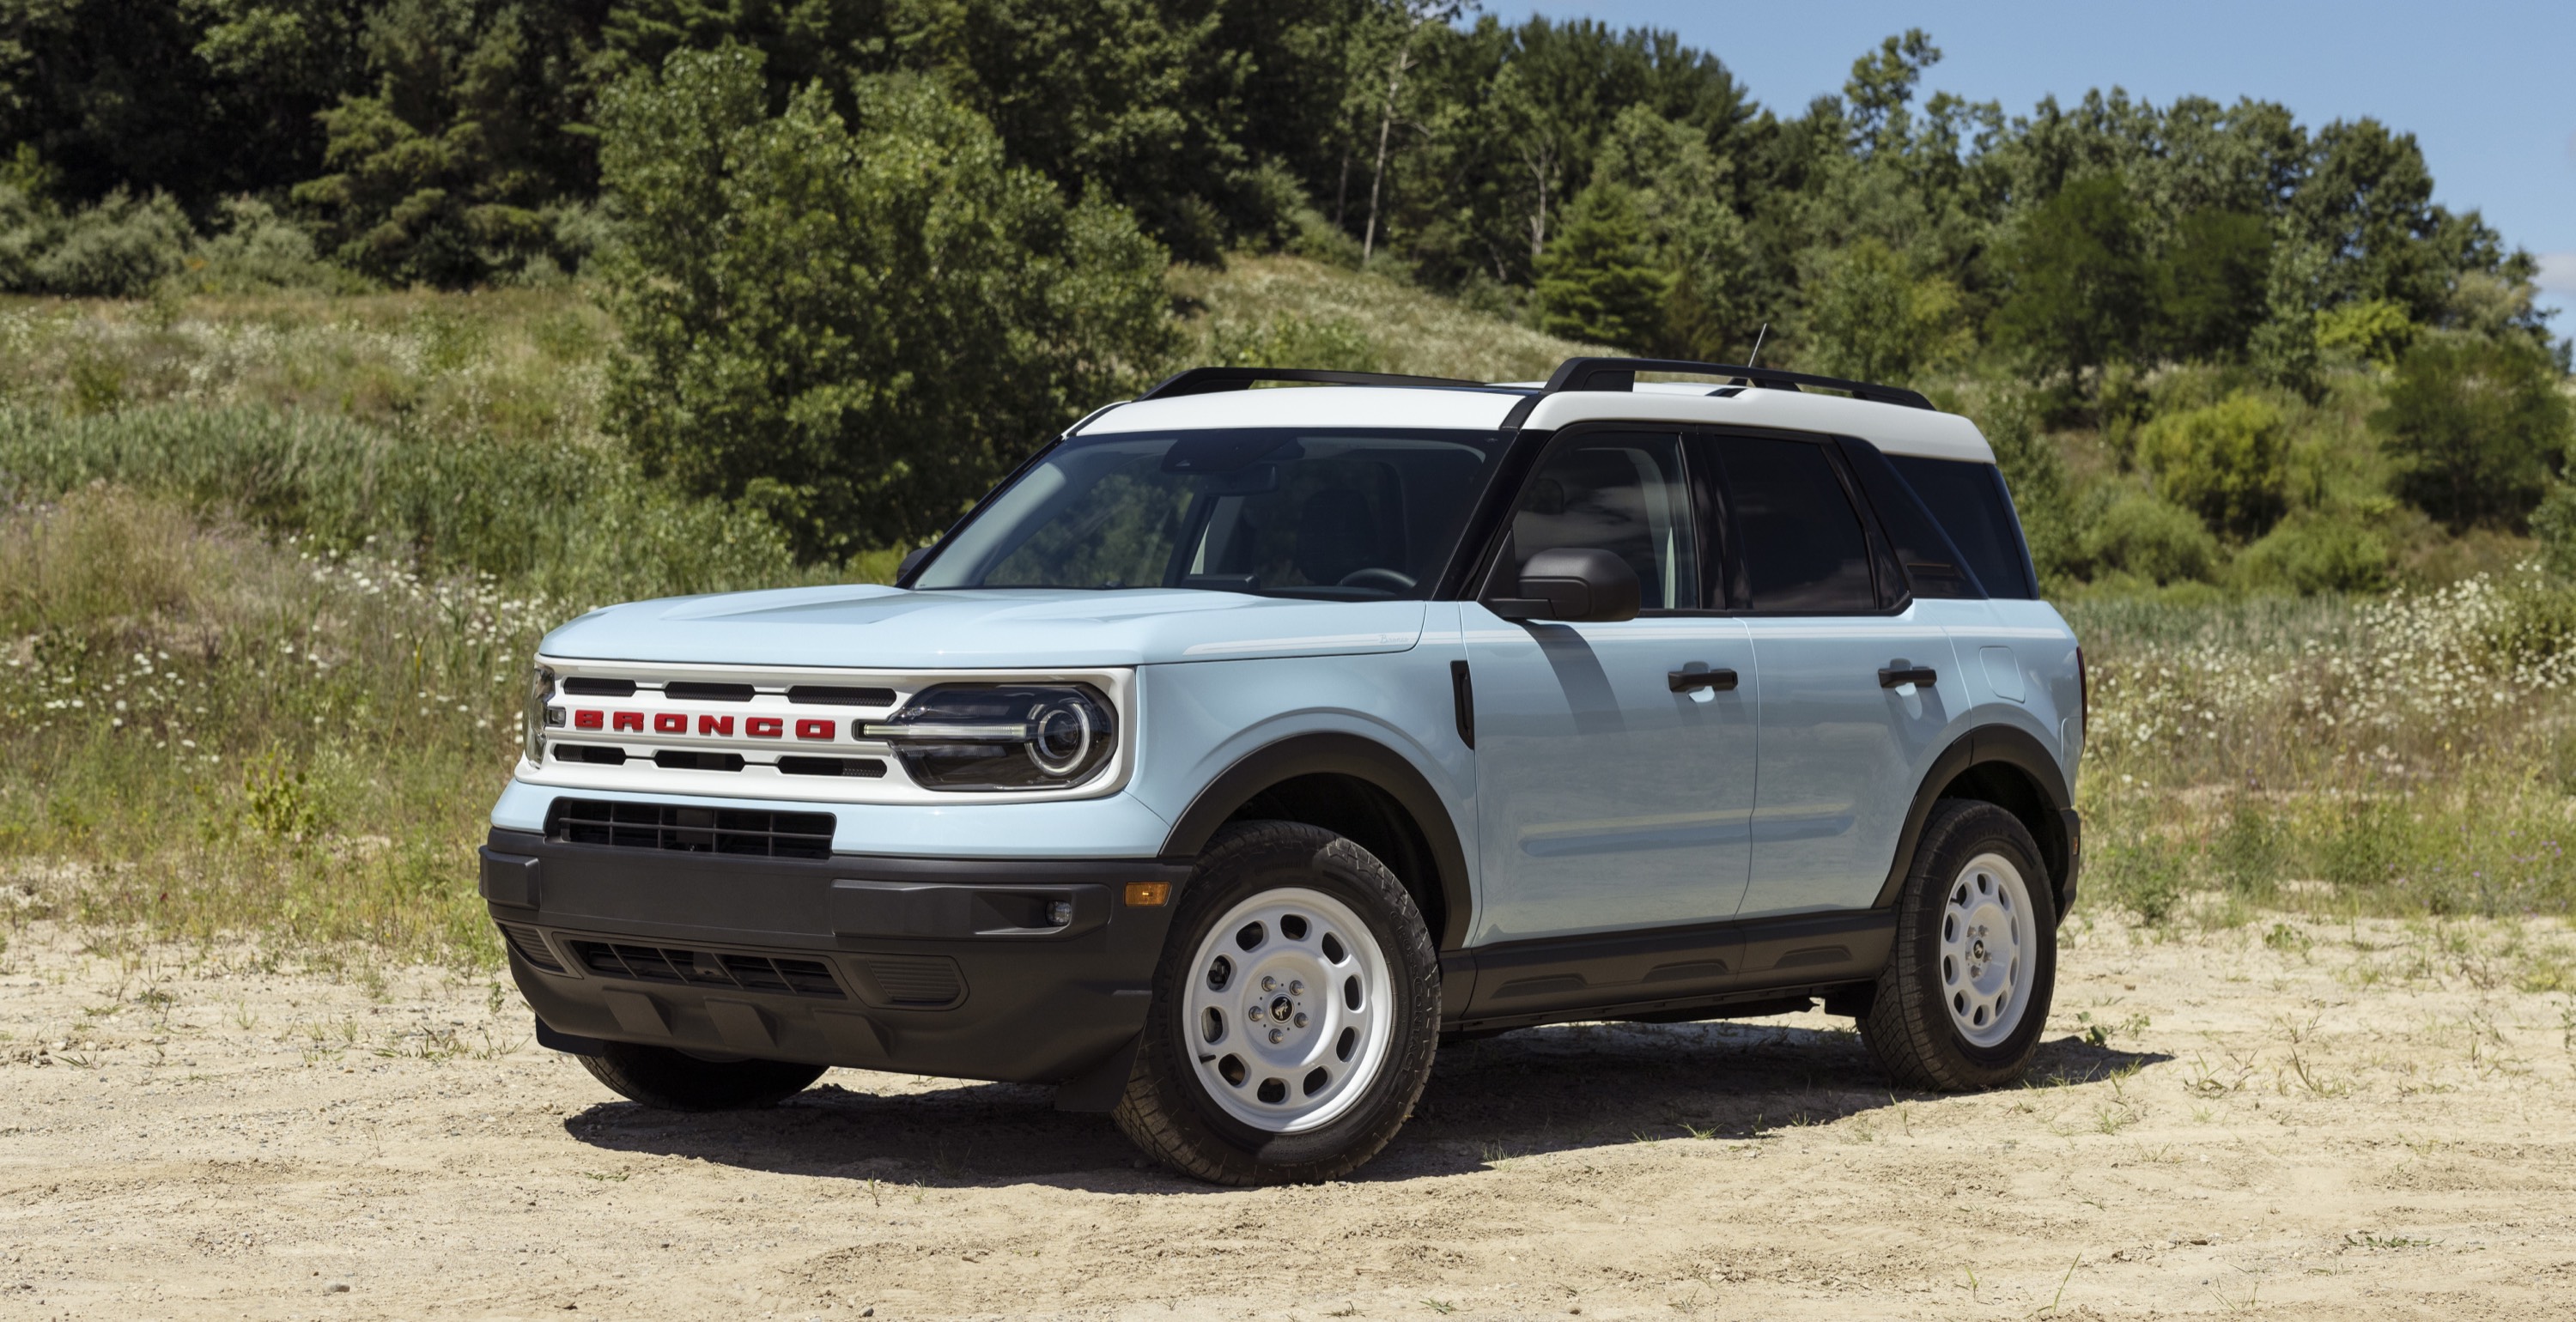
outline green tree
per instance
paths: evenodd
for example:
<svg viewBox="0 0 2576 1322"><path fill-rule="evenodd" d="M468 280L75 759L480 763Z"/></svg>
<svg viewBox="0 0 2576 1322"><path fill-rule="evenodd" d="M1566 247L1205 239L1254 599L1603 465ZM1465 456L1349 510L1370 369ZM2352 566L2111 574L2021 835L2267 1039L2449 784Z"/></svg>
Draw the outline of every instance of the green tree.
<svg viewBox="0 0 2576 1322"><path fill-rule="evenodd" d="M2163 259L2157 286L2162 305L2159 311L2163 342L2179 357L2212 360L2242 356L2263 315L2266 285L2271 267L2272 243L2269 223L2260 215L2240 211L2200 210L2181 216Z"/></svg>
<svg viewBox="0 0 2576 1322"><path fill-rule="evenodd" d="M1606 183L1629 188L1659 268L1670 276L1659 332L1647 347L1673 357L1714 359L1749 342L1745 293L1739 277L1748 259L1743 222L1726 201L1728 166L1710 151L1703 131L1663 117L1645 104L1633 104L1619 113L1600 149L1594 170L1595 186Z"/></svg>
<svg viewBox="0 0 2576 1322"><path fill-rule="evenodd" d="M2544 348L2522 336L2494 338L2428 333L2401 357L2384 405L2370 420L2399 465L2399 493L2454 529L2475 525L2520 527L2542 498L2552 476L2563 467L2570 439L2570 407L2557 365Z"/></svg>
<svg viewBox="0 0 2576 1322"><path fill-rule="evenodd" d="M1957 288L1938 276L1917 277L1908 270L1904 259L1875 237L1866 237L1820 263L1821 273L1813 282L1803 361L1826 373L1875 382L1902 382L1929 363L1964 352L1969 343Z"/></svg>
<svg viewBox="0 0 2576 1322"><path fill-rule="evenodd" d="M1540 257L1536 292L1544 331L1571 339L1639 350L1652 344L1660 331L1670 276L1656 264L1633 191L1619 184L1601 183L1586 189L1576 200L1562 233Z"/></svg>
<svg viewBox="0 0 2576 1322"><path fill-rule="evenodd" d="M2028 355L2038 365L2079 377L2083 371L2135 353L2154 309L2154 272L2145 248L2138 212L2120 176L2106 173L2074 181L2025 216L2004 257L2005 289L1993 326L1999 341Z"/></svg>
<svg viewBox="0 0 2576 1322"><path fill-rule="evenodd" d="M1175 343L1161 285L1164 255L1123 210L1091 198L1071 206L1041 174L1009 166L991 126L924 77L868 75L851 84L856 117L846 120L820 84L795 92L778 115L767 112L758 55L739 49L674 54L661 77L631 76L602 98L602 171L623 226L608 272L628 352L612 379L612 418L648 468L693 492L744 498L770 513L805 557L836 557L936 534L1038 439L1161 366Z"/></svg>
<svg viewBox="0 0 2576 1322"><path fill-rule="evenodd" d="M576 125L585 99L583 34L554 7L470 0L395 0L370 18L364 42L379 83L373 94L345 98L321 117L328 132L327 175L297 185L293 196L325 218L325 239L340 262L392 282L460 286L518 269L535 258L573 257L557 244L556 221L565 202L588 187L592 147Z"/></svg>

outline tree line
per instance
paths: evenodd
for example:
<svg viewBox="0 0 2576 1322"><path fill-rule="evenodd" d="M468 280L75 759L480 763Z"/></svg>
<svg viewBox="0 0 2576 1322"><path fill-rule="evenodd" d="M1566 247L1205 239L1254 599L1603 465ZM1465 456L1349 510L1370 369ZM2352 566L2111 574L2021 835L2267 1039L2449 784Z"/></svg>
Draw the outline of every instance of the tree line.
<svg viewBox="0 0 2576 1322"><path fill-rule="evenodd" d="M1049 424L1164 360L1173 342L1159 271L1255 247L1381 270L1573 339L1664 355L1734 362L1767 334L1763 360L1867 379L2022 382L2036 428L2080 424L2122 438L2115 458L2141 479L2043 540L2064 570L2166 577L2312 513L2364 519L2370 498L2302 479L2260 415L2324 401L2339 372L2377 372L2391 398L2374 422L2398 465L2383 487L2451 526L2523 526L2564 467L2564 356L2533 309L2534 262L2474 213L2445 209L2414 137L2367 118L2308 127L2282 104L2184 97L2160 106L2112 90L2020 111L1922 90L1940 49L1915 30L1859 54L1841 91L1793 109L1758 105L1719 57L1657 30L1464 13L1455 0L420 0L14 0L0 26L0 288L70 295L293 284L463 287L597 273L628 334L616 415L648 465L767 510L812 555L919 537ZM2167 413L2226 411L2130 445ZM2016 480L2040 492L2068 483L2042 460Z"/></svg>

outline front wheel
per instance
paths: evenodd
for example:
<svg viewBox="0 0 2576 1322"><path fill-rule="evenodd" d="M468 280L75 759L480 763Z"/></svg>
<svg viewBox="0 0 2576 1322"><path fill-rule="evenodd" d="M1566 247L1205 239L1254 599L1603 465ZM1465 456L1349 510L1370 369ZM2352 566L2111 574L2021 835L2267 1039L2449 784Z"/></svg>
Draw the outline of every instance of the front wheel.
<svg viewBox="0 0 2576 1322"><path fill-rule="evenodd" d="M754 1059L708 1060L668 1048L607 1041L602 1054L577 1057L596 1079L630 1100L659 1109L698 1112L768 1107L807 1088L825 1072L823 1066Z"/></svg>
<svg viewBox="0 0 2576 1322"><path fill-rule="evenodd" d="M1416 905L1381 862L1345 837L1301 823L1260 822L1229 827L1212 842L1184 895L1160 969L1135 1068L1114 1118L1138 1147L1185 1174L1232 1185L1310 1182L1340 1177L1375 1155L1401 1126L1427 1080L1437 1041L1440 973L1431 937Z"/></svg>
<svg viewBox="0 0 2576 1322"><path fill-rule="evenodd" d="M2056 921L2050 879L2028 832L2019 820L1998 806L1978 801L1943 800L1925 824L1912 870L1899 897L1894 950L1860 1025L1865 1045L1899 1084L1928 1090L1957 1091L1995 1087L2016 1080L2027 1066L2046 1023L2054 988Z"/></svg>

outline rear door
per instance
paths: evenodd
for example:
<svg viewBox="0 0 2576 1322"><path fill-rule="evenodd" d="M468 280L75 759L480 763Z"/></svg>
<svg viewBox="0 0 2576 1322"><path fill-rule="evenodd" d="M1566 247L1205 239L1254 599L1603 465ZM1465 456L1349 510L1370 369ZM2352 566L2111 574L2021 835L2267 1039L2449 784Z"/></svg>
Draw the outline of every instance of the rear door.
<svg viewBox="0 0 2576 1322"><path fill-rule="evenodd" d="M1723 920L1735 914L1749 872L1749 824L1755 795L1755 675L1745 624L1706 609L1702 568L1716 553L1702 487L1693 487L1682 428L1638 428L1569 434L1554 442L1518 498L1506 553L1513 567L1544 549L1590 546L1617 554L1639 573L1642 610L1634 620L1604 623L1509 622L1471 601L1463 606L1475 717L1480 829L1481 918L1472 944Z"/></svg>
<svg viewBox="0 0 2576 1322"><path fill-rule="evenodd" d="M1951 644L1938 624L1919 618L1891 554L1860 503L1836 445L1825 439L1719 434L1709 439L1732 524L1731 601L1741 609L1761 679L1758 725L1760 780L1751 821L1750 878L1741 913L1744 917L1869 907L1884 883L1915 788L1915 769L1928 761L1963 693Z"/></svg>

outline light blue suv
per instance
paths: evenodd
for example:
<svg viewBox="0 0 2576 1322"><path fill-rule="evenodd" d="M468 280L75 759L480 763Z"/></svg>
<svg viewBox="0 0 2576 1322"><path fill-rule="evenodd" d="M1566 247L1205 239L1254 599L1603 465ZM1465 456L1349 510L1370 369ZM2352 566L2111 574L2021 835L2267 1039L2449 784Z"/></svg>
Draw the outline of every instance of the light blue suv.
<svg viewBox="0 0 2576 1322"><path fill-rule="evenodd" d="M2075 897L2084 679L2075 637L2040 594L2005 486L1976 427L1906 390L1748 367L1585 357L1530 385L1268 369L1195 369L1087 417L1033 457L889 586L806 588L635 603L591 612L545 638L529 698L525 757L495 809L480 882L543 1041L645 1105L702 1110L775 1103L835 1066L1058 1084L1061 1108L1109 1112L1144 1150L1189 1174L1232 1184L1336 1178L1373 1156L1405 1120L1442 1039L1571 1020L1683 1021L1823 1008L1856 1018L1875 1057L1905 1087L1986 1088L2025 1068L2051 1002L2057 922Z"/></svg>

